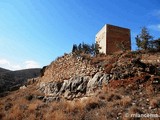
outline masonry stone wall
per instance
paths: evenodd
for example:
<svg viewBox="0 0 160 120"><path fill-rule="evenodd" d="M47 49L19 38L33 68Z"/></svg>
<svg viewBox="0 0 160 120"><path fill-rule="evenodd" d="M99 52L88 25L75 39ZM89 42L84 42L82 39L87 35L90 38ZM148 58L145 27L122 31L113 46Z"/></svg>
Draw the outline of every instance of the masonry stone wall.
<svg viewBox="0 0 160 120"><path fill-rule="evenodd" d="M42 76L41 81L45 82L56 81L60 81L67 80L74 76L78 75L82 75L84 74L90 76L94 75L99 69L94 66L90 64L88 60L82 60L82 58L80 57L78 58L73 56L75 55L72 54L67 54L63 56L58 58L49 65L49 67L46 67L45 71L44 72L44 76Z"/></svg>
<svg viewBox="0 0 160 120"><path fill-rule="evenodd" d="M96 41L101 47L100 52L102 53L106 53L106 34L107 36L106 32L106 28L107 30L106 25L97 33L96 37Z"/></svg>
<svg viewBox="0 0 160 120"><path fill-rule="evenodd" d="M104 54L108 53L112 53L124 50L122 48L123 45L126 50L131 50L131 44L130 31L129 29L120 27L107 24L108 25L106 25L98 32L96 36L96 40L99 44L101 48L100 51L101 52L106 53Z"/></svg>
<svg viewBox="0 0 160 120"><path fill-rule="evenodd" d="M130 30L126 28L116 27L118 26L107 25L107 35L106 42L107 40L106 46L107 44L107 50L105 50L109 53L120 51L122 50L122 46L124 45L125 49L130 50L131 50L130 34Z"/></svg>

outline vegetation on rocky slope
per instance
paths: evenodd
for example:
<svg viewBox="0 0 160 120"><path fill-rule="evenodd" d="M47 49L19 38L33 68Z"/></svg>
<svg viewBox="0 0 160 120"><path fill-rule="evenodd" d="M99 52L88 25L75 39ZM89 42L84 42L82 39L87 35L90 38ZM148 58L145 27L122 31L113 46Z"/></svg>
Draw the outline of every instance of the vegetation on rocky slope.
<svg viewBox="0 0 160 120"><path fill-rule="evenodd" d="M156 116L160 113L160 98L159 94L160 90L160 68L159 63L160 57L159 53L151 54L154 56L154 60L149 57L150 53L128 52L110 55L106 55L93 57L87 57L83 55L79 57L72 56L71 54L65 55L52 62L49 66L45 67L43 71L44 73L37 83L29 85L25 88L20 89L5 97L2 97L0 101L0 119L32 119L44 119L44 120L53 118L56 120L90 120L99 119L103 120L118 119L123 119L125 120L134 119L136 118L130 115L135 114L152 114ZM138 118L144 120L147 118ZM150 119L149 117L146 119Z"/></svg>

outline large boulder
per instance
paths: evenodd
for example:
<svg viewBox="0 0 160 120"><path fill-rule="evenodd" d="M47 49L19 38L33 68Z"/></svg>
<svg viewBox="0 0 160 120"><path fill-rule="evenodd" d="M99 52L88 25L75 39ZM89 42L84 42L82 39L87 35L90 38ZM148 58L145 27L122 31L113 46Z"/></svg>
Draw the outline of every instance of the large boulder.
<svg viewBox="0 0 160 120"><path fill-rule="evenodd" d="M109 83L109 79L110 81L112 77L112 74L106 74L101 72L97 72L92 79L90 79L87 85L87 93L89 94L93 92L95 92L95 90L100 89L101 89L103 84L107 85Z"/></svg>
<svg viewBox="0 0 160 120"><path fill-rule="evenodd" d="M99 87L102 86L102 80L103 82L102 76L105 75L101 72L97 72L99 73L96 73L92 79L90 79L87 85L87 92L90 92L95 91L93 90Z"/></svg>
<svg viewBox="0 0 160 120"><path fill-rule="evenodd" d="M62 86L63 82L50 82L45 85L44 93L49 96L58 96L59 94L59 92Z"/></svg>
<svg viewBox="0 0 160 120"><path fill-rule="evenodd" d="M87 84L89 80L90 79L92 79L88 76L76 76L68 80L64 80L63 84L60 91L62 93L68 90L72 92L70 93L74 93L77 94L78 92L85 93L86 92Z"/></svg>

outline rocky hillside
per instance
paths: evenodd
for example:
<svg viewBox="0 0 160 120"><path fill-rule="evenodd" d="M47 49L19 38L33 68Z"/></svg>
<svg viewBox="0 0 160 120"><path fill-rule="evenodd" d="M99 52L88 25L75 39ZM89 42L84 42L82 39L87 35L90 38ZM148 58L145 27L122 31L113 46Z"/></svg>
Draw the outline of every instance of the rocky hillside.
<svg viewBox="0 0 160 120"><path fill-rule="evenodd" d="M129 120L136 119L140 120L153 119L157 120L160 112L160 53L155 53L125 52L127 53L119 53L111 55L103 55L99 56L91 57L87 55L76 56L73 54L65 54L64 56L60 57L54 61L49 65L45 67L41 70L41 77L29 80L29 84L25 87L21 87L20 89L5 97L2 97L0 103L0 119L39 119L43 120L55 118L53 119L58 120L125 120ZM151 115L147 117L139 117L139 115Z"/></svg>
<svg viewBox="0 0 160 120"><path fill-rule="evenodd" d="M1 69L2 72L0 74L0 93L7 91L10 91L19 89L19 87L25 84L29 78L38 77L40 74L40 69L36 68L38 69L27 69L25 70L11 71L3 69Z"/></svg>
<svg viewBox="0 0 160 120"><path fill-rule="evenodd" d="M3 69L5 68L0 68L0 74L6 72L10 71L11 70Z"/></svg>
<svg viewBox="0 0 160 120"><path fill-rule="evenodd" d="M159 70L160 66L159 67L159 62L158 60L152 64L151 63L146 61L145 63L141 61L145 61L144 57L142 57L146 55L131 52L123 54L121 53L113 55L100 57L90 57L89 59L85 59L85 57L81 56L75 57L75 56L71 54L65 55L62 57L53 62L46 68L45 67L44 75L40 80L39 87L40 85L39 90L45 93L46 99L54 100L63 97L67 99L73 99L79 97L90 96L95 90L102 89L103 86L114 80L122 80L137 77L142 77L142 81L141 79L140 82L147 81L153 79L156 75L158 80L160 74ZM160 57L156 57L157 60Z"/></svg>

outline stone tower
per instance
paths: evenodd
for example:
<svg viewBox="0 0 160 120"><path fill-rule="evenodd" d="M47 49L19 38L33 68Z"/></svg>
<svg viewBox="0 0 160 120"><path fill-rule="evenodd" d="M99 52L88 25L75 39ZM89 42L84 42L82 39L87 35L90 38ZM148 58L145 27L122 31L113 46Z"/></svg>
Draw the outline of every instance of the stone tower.
<svg viewBox="0 0 160 120"><path fill-rule="evenodd" d="M96 41L99 45L101 48L100 47L100 52L105 53L103 54L118 52L123 50L124 47L127 50L131 50L131 44L130 29L126 28L124 28L112 25L106 24L96 35Z"/></svg>

